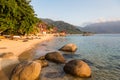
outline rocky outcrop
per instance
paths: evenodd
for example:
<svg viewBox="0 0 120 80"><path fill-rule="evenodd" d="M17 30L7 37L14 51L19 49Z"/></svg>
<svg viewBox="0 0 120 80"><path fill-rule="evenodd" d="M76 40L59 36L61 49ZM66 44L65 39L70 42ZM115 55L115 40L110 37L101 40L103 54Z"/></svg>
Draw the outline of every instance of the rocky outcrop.
<svg viewBox="0 0 120 80"><path fill-rule="evenodd" d="M46 59L53 62L58 63L65 63L65 59L61 53L57 52L49 52L51 53L47 53L45 56Z"/></svg>
<svg viewBox="0 0 120 80"><path fill-rule="evenodd" d="M48 62L45 58L45 56L41 56L37 59L33 61L35 61L41 64L42 68L48 66Z"/></svg>
<svg viewBox="0 0 120 80"><path fill-rule="evenodd" d="M75 52L77 50L77 46L75 44L69 43L71 44L67 44L65 45L61 48L58 50L70 52Z"/></svg>
<svg viewBox="0 0 120 80"><path fill-rule="evenodd" d="M48 66L48 62L45 60L35 60L35 62L37 62L41 64L41 67L44 67Z"/></svg>
<svg viewBox="0 0 120 80"><path fill-rule="evenodd" d="M11 80L37 80L39 77L41 70L41 64L34 61L30 61L28 62L24 62L17 65L13 70L11 76Z"/></svg>
<svg viewBox="0 0 120 80"><path fill-rule="evenodd" d="M45 60L45 56L41 56L37 59L40 60Z"/></svg>
<svg viewBox="0 0 120 80"><path fill-rule="evenodd" d="M91 75L91 70L89 66L87 65L88 64L80 60L73 60L69 61L69 62L65 64L64 69L65 72L72 75L80 77L90 77Z"/></svg>

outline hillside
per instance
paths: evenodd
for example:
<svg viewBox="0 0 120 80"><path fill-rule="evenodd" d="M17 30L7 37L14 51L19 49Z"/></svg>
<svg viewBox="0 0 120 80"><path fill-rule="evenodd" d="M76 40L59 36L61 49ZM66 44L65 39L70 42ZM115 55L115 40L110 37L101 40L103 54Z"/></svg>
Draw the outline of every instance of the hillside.
<svg viewBox="0 0 120 80"><path fill-rule="evenodd" d="M117 22L113 21L115 22L108 22L100 23L96 23L90 24L82 28L80 28L81 30L89 32L98 33L120 33L120 21L115 21Z"/></svg>
<svg viewBox="0 0 120 80"><path fill-rule="evenodd" d="M82 31L75 26L70 24L63 21L54 21L50 19L40 19L43 21L47 23L48 24L50 24L56 26L58 29L58 31L66 31L67 33L74 34L80 34L81 32Z"/></svg>

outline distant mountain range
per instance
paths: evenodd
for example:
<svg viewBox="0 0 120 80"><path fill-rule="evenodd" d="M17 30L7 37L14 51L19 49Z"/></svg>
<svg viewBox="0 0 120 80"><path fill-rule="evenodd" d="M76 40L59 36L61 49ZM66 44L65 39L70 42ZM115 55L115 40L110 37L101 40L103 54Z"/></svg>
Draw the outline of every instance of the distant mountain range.
<svg viewBox="0 0 120 80"><path fill-rule="evenodd" d="M81 30L83 31L97 33L120 33L120 21L110 21L112 22L108 22L94 23L90 24L84 27L80 27Z"/></svg>
<svg viewBox="0 0 120 80"><path fill-rule="evenodd" d="M75 26L70 24L63 21L54 21L50 19L45 19L41 18L42 21L48 24L56 26L58 29L58 31L66 31L67 33L74 34L79 34L83 32L79 29L79 28Z"/></svg>
<svg viewBox="0 0 120 80"><path fill-rule="evenodd" d="M56 21L49 19L45 19L41 18L41 20L48 24L56 26L58 29L58 31L66 31L68 33L75 34L79 34L83 32L87 32L98 33L105 33L107 34L112 33L110 34L114 33L112 34L119 33L120 33L120 21L111 21L107 22L93 23L89 24L84 27L80 27L72 25L63 21Z"/></svg>

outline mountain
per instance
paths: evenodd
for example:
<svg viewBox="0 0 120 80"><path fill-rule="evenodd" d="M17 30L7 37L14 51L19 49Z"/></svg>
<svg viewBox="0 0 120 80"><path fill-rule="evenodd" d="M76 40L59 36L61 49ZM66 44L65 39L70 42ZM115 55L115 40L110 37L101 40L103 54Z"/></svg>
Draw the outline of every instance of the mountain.
<svg viewBox="0 0 120 80"><path fill-rule="evenodd" d="M84 31L96 33L120 33L120 21L110 21L112 22L107 22L97 23L93 23L86 26L82 28L79 28L83 31Z"/></svg>
<svg viewBox="0 0 120 80"><path fill-rule="evenodd" d="M70 24L63 21L54 21L50 19L44 19L42 18L41 20L46 23L52 25L56 26L58 29L58 31L66 31L67 33L74 34L79 34L83 32L78 28L75 26Z"/></svg>

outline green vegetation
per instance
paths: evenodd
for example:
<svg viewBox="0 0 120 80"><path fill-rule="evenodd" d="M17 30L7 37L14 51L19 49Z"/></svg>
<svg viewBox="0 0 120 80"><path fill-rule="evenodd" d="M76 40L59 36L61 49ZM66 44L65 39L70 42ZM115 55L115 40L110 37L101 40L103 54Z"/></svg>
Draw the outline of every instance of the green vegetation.
<svg viewBox="0 0 120 80"><path fill-rule="evenodd" d="M15 35L13 34L23 35L31 33L36 31L37 29L36 25L35 27L36 23L40 20L36 17L35 16L34 11L31 5L29 3L31 2L28 0L0 0L0 33L3 34L10 34Z"/></svg>
<svg viewBox="0 0 120 80"><path fill-rule="evenodd" d="M44 23L47 21L41 21L41 19L37 18L31 5L30 4L30 0L0 0L0 34L15 35L35 34L39 32L41 32L54 33L58 31L59 32L63 31L69 33L81 33L81 31L77 28L74 26L69 24L62 21L52 21L48 20L49 23L48 24Z"/></svg>

